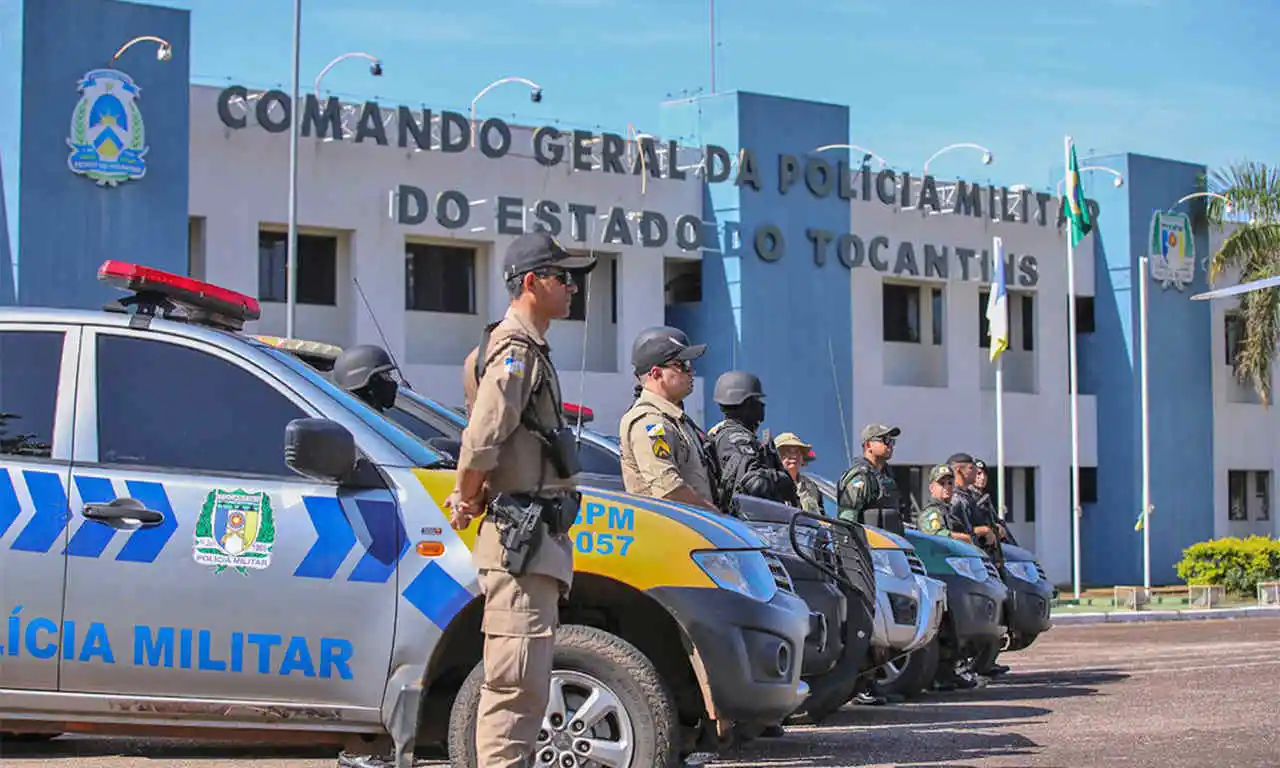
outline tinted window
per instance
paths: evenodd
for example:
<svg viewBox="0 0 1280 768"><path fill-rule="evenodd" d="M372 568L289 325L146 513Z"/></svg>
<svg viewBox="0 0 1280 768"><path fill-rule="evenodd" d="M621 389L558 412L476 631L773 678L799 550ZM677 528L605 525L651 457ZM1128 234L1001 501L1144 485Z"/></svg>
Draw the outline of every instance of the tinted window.
<svg viewBox="0 0 1280 768"><path fill-rule="evenodd" d="M99 461L105 463L188 469L195 471L277 475L301 478L286 465L283 453L284 430L289 421L308 415L272 387L238 366L207 353L163 341L100 334L97 339Z"/></svg>
<svg viewBox="0 0 1280 768"><path fill-rule="evenodd" d="M383 413L387 418L418 438L424 441L439 437L456 437L446 433L427 422L417 417L400 407L395 407Z"/></svg>
<svg viewBox="0 0 1280 768"><path fill-rule="evenodd" d="M582 440L579 445L578 456L582 472L606 475L621 476L620 459L614 454L586 440Z"/></svg>
<svg viewBox="0 0 1280 768"><path fill-rule="evenodd" d="M64 333L49 331L0 331L0 454L48 458L51 453Z"/></svg>

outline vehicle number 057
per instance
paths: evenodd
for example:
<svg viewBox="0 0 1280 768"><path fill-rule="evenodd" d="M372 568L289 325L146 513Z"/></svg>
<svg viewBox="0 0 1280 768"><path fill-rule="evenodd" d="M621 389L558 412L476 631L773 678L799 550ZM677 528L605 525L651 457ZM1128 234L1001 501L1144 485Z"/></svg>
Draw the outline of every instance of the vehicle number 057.
<svg viewBox="0 0 1280 768"><path fill-rule="evenodd" d="M585 530L576 533L574 541L576 550L584 554L613 555L625 556L634 539L631 535L608 533L601 533Z"/></svg>

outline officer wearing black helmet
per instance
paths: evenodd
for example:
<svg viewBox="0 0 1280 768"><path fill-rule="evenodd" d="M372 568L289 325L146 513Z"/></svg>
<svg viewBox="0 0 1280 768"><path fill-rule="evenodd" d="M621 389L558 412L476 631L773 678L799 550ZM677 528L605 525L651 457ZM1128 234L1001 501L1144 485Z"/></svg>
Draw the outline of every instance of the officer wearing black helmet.
<svg viewBox="0 0 1280 768"><path fill-rule="evenodd" d="M736 370L724 373L717 379L713 397L726 418L708 430L723 474L722 481L732 492L781 502L799 508L801 504L795 482L785 469L771 440L760 442L757 431L765 416L764 392L759 378L751 373Z"/></svg>
<svg viewBox="0 0 1280 768"><path fill-rule="evenodd" d="M330 375L335 385L353 394L380 412L388 410L394 406L398 389L398 385L391 373L396 367L389 354L381 347L374 345L358 345L345 350L336 358Z"/></svg>

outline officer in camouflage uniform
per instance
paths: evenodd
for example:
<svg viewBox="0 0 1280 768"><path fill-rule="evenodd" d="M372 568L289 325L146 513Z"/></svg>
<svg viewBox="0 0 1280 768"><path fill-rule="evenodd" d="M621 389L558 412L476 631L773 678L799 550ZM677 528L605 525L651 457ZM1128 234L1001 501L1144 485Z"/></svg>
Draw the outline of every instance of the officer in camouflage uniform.
<svg viewBox="0 0 1280 768"><path fill-rule="evenodd" d="M771 441L762 444L756 433L765 416L764 395L759 377L744 371L728 371L717 379L713 396L726 418L708 430L723 476L723 482L736 493L772 500L800 508L800 502L794 481L784 468Z"/></svg>
<svg viewBox="0 0 1280 768"><path fill-rule="evenodd" d="M796 485L801 507L805 512L820 516L823 512L821 492L815 481L801 472L801 468L810 462L814 456L811 445L803 442L794 432L785 432L775 438L774 443L784 467Z"/></svg>
<svg viewBox="0 0 1280 768"><path fill-rule="evenodd" d="M837 484L837 500L840 518L863 524L868 524L899 534L904 532L904 522L910 522L910 514L904 511L903 496L886 463L892 458L894 444L901 432L900 428L871 423L862 430L861 437L863 453L842 476Z"/></svg>
<svg viewBox="0 0 1280 768"><path fill-rule="evenodd" d="M918 527L921 532L952 538L955 525L951 513L951 502L954 491L954 475L949 465L942 464L934 467L929 474L929 488L931 496L919 513Z"/></svg>

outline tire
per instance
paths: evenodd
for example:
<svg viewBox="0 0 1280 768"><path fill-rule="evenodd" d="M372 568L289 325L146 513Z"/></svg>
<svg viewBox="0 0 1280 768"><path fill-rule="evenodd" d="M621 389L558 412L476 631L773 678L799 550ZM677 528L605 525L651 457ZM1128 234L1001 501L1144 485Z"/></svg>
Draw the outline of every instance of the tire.
<svg viewBox="0 0 1280 768"><path fill-rule="evenodd" d="M930 686L937 673L941 653L940 640L936 636L928 644L910 653L904 661L896 664L898 670L896 674L886 675L880 679L879 685L882 692L907 698L916 698ZM885 668L881 668L881 675L884 675Z"/></svg>
<svg viewBox="0 0 1280 768"><path fill-rule="evenodd" d="M596 726L602 740L608 741L629 729L630 759L624 764L630 768L678 768L681 761L678 717L673 696L651 661L634 646L621 638L593 627L578 625L562 625L557 632L552 675L553 685L562 682L566 708L566 726L573 722L572 713L576 712L591 690L613 696L621 706L621 712L606 715ZM483 661L473 668L460 689L451 712L448 742L450 765L456 768L478 768L476 754L476 733L478 702L483 679ZM538 749L549 748L556 751L555 761L535 765L558 766L562 755L554 744L540 741ZM550 724L544 718L544 728Z"/></svg>

